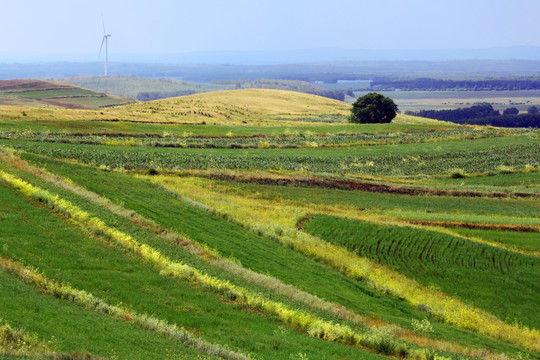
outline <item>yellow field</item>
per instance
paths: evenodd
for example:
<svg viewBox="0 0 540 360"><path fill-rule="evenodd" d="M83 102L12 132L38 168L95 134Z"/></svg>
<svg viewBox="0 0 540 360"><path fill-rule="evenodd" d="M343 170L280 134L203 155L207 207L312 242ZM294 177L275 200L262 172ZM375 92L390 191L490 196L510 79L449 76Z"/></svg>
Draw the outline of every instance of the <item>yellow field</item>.
<svg viewBox="0 0 540 360"><path fill-rule="evenodd" d="M25 121L32 120L38 121L67 120L105 121L109 120L164 123L193 124L241 125L253 125L260 126L271 125L275 126L277 121L281 126L301 126L302 122L310 121L310 125L327 125L327 122L319 122L315 120L329 118L334 121L344 122L346 117L350 114L351 105L340 101L309 94L290 91L262 89L247 89L211 92L148 102L143 102L95 110L54 108L50 107L4 106L0 105L0 113L4 120L14 121L21 120ZM441 124L440 121L399 114L393 123Z"/></svg>

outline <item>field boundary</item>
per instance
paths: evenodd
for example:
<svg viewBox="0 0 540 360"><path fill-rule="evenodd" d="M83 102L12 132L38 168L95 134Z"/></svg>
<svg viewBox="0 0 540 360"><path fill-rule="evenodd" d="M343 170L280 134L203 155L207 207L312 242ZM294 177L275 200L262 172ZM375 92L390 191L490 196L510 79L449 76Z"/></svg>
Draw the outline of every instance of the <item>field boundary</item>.
<svg viewBox="0 0 540 360"><path fill-rule="evenodd" d="M513 192L488 192L417 188L389 185L364 181L327 178L321 177L305 177L300 178L280 176L272 177L264 177L249 175L239 175L220 173L197 173L196 176L204 177L215 180L220 180L233 182L252 183L263 185L291 186L306 187L314 187L330 189L358 191L403 195L418 196L440 196L463 197L481 197L504 198L520 197L521 198L536 197L537 195L533 193Z"/></svg>

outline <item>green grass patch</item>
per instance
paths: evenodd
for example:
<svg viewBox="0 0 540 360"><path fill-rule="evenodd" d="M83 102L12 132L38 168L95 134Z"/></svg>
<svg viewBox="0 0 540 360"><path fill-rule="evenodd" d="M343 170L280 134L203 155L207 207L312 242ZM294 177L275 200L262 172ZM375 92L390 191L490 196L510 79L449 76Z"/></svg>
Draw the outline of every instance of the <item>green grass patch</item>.
<svg viewBox="0 0 540 360"><path fill-rule="evenodd" d="M441 179L437 180L437 183L452 185L457 187L464 186L475 186L476 188L501 187L507 188L508 187L513 187L536 188L540 187L540 174L536 172L530 172L528 173L521 173L499 174L491 176L473 177L467 177L460 179Z"/></svg>
<svg viewBox="0 0 540 360"><path fill-rule="evenodd" d="M540 252L540 234L536 232L524 232L502 231L475 229L469 229L453 228L452 231L466 236L475 237L495 244L499 244L507 247L519 250L535 252Z"/></svg>
<svg viewBox="0 0 540 360"><path fill-rule="evenodd" d="M359 221L321 215L316 217L306 225L305 230L330 242L344 247L361 257L367 257L401 272L426 286L441 290L452 296L456 296L467 302L484 309L509 322L517 322L537 329L540 323L538 319L530 316L538 305L537 297L540 292L540 262L537 258L509 252L504 250L436 232L413 228L393 226L382 226Z"/></svg>
<svg viewBox="0 0 540 360"><path fill-rule="evenodd" d="M286 327L279 326L279 321L271 317L267 318L228 303L227 299L222 299L206 291L195 288L186 282L161 276L152 268L129 256L122 256L115 247L103 246L100 242L82 235L79 231L51 214L47 215L47 210L36 208L30 208L31 204L21 204L21 199L14 195L14 199L5 216L14 227L2 240L6 246L1 250L7 252L11 257L22 258L27 263L38 267L49 277L68 282L77 288L87 290L113 304L121 303L139 312L153 313L158 317L173 323L180 324L217 343L225 343L234 348L242 348L245 352L256 353L267 358L286 358L295 351L304 351L312 358L325 358L330 354L337 357L349 357L359 353L357 349L325 342L302 334ZM21 205L26 207L25 216L44 219L21 232L24 217L19 217ZM16 234L19 240L16 244L9 240Z"/></svg>
<svg viewBox="0 0 540 360"><path fill-rule="evenodd" d="M116 356L120 359L169 359L176 356L180 359L185 358L207 358L185 346L143 329L124 321L113 319L106 315L85 310L72 303L41 294L38 290L26 284L14 276L9 274L4 271L0 271L0 316L14 327L23 328L29 333L35 333L44 342L52 341L53 346L63 352L84 354L88 353L105 357L112 357Z"/></svg>

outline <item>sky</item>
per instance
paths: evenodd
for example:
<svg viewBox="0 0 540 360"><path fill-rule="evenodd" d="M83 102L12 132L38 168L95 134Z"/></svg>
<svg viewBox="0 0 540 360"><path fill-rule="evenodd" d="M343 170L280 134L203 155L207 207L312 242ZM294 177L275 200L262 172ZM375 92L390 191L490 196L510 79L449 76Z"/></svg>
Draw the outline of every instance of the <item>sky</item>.
<svg viewBox="0 0 540 360"><path fill-rule="evenodd" d="M0 63L15 60L98 60L98 54L103 35L102 16L108 33L112 35L109 41L109 51L111 59L138 54L171 54L214 51L265 51L324 48L369 49L465 49L516 46L540 46L540 0L336 0L330 1L308 0L192 0L188 1L158 0L84 0L0 0L0 8L3 16L0 22Z"/></svg>

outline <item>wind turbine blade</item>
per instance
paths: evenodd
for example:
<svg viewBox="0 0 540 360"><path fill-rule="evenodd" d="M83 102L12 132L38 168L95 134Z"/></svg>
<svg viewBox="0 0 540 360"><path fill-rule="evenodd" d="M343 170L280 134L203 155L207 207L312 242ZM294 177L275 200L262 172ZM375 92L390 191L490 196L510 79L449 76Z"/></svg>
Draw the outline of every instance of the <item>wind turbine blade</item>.
<svg viewBox="0 0 540 360"><path fill-rule="evenodd" d="M98 57L99 56L100 56L103 46L103 45L105 41L106 37L104 36L102 40L101 46L100 49Z"/></svg>
<svg viewBox="0 0 540 360"><path fill-rule="evenodd" d="M106 34L106 31L104 21L103 14L101 15L102 19L103 33Z"/></svg>

